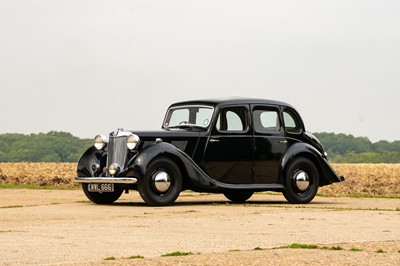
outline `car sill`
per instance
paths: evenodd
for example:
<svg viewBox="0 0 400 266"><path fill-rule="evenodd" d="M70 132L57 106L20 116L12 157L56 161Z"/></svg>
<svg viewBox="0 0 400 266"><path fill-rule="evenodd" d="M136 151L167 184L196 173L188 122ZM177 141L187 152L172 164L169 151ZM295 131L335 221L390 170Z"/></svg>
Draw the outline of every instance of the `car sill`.
<svg viewBox="0 0 400 266"><path fill-rule="evenodd" d="M110 177L75 177L75 182L80 183L104 183L123 184L136 184L138 180L136 179L138 178L128 177L120 177L116 178Z"/></svg>

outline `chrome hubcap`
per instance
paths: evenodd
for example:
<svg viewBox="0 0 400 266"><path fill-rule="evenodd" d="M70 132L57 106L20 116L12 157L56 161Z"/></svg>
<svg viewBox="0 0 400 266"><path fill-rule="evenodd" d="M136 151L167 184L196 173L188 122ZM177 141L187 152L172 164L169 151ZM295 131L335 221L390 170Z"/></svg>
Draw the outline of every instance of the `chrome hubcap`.
<svg viewBox="0 0 400 266"><path fill-rule="evenodd" d="M293 177L294 183L298 190L303 191L305 191L310 185L310 180L309 176L306 172L302 170L297 170L299 171L296 171Z"/></svg>
<svg viewBox="0 0 400 266"><path fill-rule="evenodd" d="M171 181L170 177L167 172L163 171L157 171L153 176L154 186L157 191L161 193L167 192L171 185Z"/></svg>

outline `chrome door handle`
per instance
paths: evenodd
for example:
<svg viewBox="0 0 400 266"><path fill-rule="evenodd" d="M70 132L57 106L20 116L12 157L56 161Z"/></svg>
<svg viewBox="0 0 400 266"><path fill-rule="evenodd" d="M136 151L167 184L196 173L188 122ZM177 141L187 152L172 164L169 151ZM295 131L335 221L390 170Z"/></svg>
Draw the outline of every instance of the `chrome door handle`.
<svg viewBox="0 0 400 266"><path fill-rule="evenodd" d="M278 142L282 144L287 144L289 142L286 140L282 140Z"/></svg>
<svg viewBox="0 0 400 266"><path fill-rule="evenodd" d="M221 140L215 139L210 139L211 144L212 143L219 142Z"/></svg>

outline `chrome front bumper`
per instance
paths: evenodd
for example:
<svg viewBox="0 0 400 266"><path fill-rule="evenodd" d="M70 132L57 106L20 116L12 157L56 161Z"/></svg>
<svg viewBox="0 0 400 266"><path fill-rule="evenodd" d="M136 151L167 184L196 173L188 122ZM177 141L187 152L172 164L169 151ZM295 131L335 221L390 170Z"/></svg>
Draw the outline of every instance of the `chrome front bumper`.
<svg viewBox="0 0 400 266"><path fill-rule="evenodd" d="M116 178L112 177L75 177L75 182L80 183L104 183L123 184L136 184L138 180L136 179L138 178L128 177L120 177Z"/></svg>

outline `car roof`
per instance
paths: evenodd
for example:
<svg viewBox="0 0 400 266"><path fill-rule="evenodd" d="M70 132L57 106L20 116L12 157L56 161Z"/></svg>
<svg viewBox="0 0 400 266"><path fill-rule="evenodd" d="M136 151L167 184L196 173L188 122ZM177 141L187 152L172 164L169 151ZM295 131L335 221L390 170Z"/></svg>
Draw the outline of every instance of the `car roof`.
<svg viewBox="0 0 400 266"><path fill-rule="evenodd" d="M255 104L272 105L276 105L289 107L293 108L290 104L280 101L265 99L252 98L238 97L227 97L225 98L213 98L209 99L193 100L177 102L171 105L170 107L181 105L195 105L193 104L206 105L217 106L235 104Z"/></svg>

